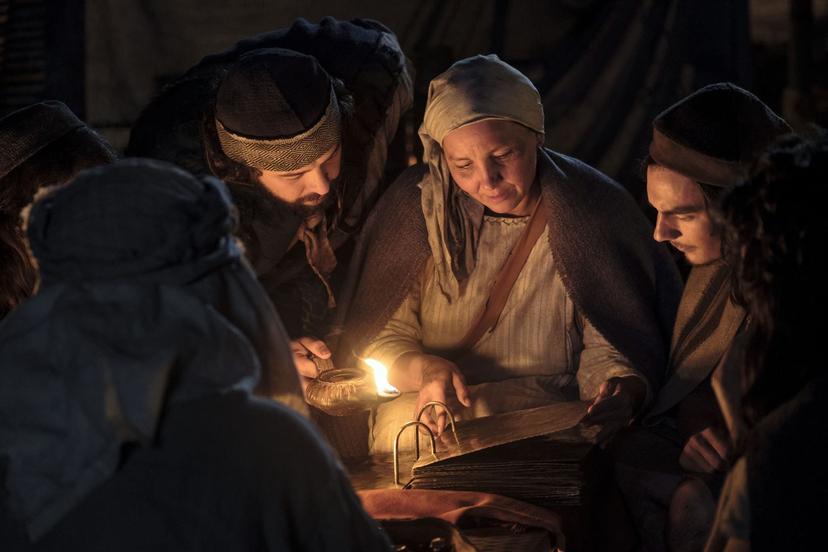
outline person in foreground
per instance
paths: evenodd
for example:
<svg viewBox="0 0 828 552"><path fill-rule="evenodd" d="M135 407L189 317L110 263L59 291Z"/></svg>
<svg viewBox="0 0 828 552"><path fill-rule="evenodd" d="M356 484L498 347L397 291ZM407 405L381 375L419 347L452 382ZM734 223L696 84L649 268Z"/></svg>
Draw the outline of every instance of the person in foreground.
<svg viewBox="0 0 828 552"><path fill-rule="evenodd" d="M372 446L375 451L390 449L397 429L428 401L446 402L462 418L477 417L569 400L590 400L589 421L605 425L606 434L630 422L659 384L680 289L678 273L665 248L650 239L650 227L630 196L609 178L577 160L543 148L544 118L539 93L525 76L495 56L478 56L460 61L432 81L421 131L426 165L405 172L366 229L365 240L357 254L362 256L342 347L382 361L389 367L391 383L404 392L403 397L378 408L373 417ZM534 227L537 231L500 313L486 330L471 338L502 265ZM445 425L442 411L430 424L440 433Z"/></svg>
<svg viewBox="0 0 828 552"><path fill-rule="evenodd" d="M744 340L741 402L733 409L749 429L747 440L725 483L712 533L706 548L707 552L784 550L797 551L824 549L824 513L828 507L828 477L825 467L828 456L828 411L828 380L822 359L823 327L817 323L828 307L824 278L828 226L823 211L828 198L828 137L824 132L813 140L789 137L774 145L759 163L754 177L729 192L721 204L725 254L734 267L733 283L736 299L747 309L751 321Z"/></svg>
<svg viewBox="0 0 828 552"><path fill-rule="evenodd" d="M389 550L390 544L374 522L366 516L336 458L304 418L280 403L253 398L250 394L264 363L279 373L283 394L299 404L302 398L284 329L231 234L236 220L225 186L212 176L200 180L165 162L128 160L83 172L72 183L49 194L33 206L28 231L42 281L39 291L0 324L0 540L5 551L48 550L121 551L172 550Z"/></svg>

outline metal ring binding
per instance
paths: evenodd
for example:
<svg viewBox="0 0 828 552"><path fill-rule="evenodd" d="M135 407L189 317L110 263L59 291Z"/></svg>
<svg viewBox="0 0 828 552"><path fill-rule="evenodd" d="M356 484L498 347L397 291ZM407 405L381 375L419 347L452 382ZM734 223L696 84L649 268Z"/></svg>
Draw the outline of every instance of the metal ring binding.
<svg viewBox="0 0 828 552"><path fill-rule="evenodd" d="M456 430L455 419L451 410L446 404L440 401L430 401L423 405L417 415L416 421L420 421L423 414L429 406L433 407L436 412L436 407L439 406L445 410L449 418L451 430L456 444L460 447L459 439ZM419 457L419 438L416 443L416 453L418 459Z"/></svg>
<svg viewBox="0 0 828 552"><path fill-rule="evenodd" d="M436 452L436 444L435 437L432 431L425 423L418 421L409 421L403 425L396 435L394 442L393 449L394 477L394 482L396 486L401 486L399 478L399 441L400 437L407 428L413 426L425 428L430 438L431 446L431 453L436 461L438 458ZM415 461L419 459L419 436L417 432L415 436L415 441L417 444Z"/></svg>

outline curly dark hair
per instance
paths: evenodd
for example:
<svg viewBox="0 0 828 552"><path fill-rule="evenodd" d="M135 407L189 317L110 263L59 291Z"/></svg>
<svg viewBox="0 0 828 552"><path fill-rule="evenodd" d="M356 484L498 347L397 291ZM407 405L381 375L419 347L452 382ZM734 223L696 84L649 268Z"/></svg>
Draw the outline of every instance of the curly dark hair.
<svg viewBox="0 0 828 552"><path fill-rule="evenodd" d="M24 233L19 224L18 217L12 217L0 212L0 319L4 318L7 314L33 293L36 282L36 272L27 250Z"/></svg>
<svg viewBox="0 0 828 552"><path fill-rule="evenodd" d="M87 127L82 127L64 136L45 147L0 179L0 319L33 293L36 282L36 269L30 255L22 226L21 211L32 202L40 189L69 181L78 173L87 168L111 162L118 156L103 138Z"/></svg>
<svg viewBox="0 0 828 552"><path fill-rule="evenodd" d="M828 241L828 223L824 211L828 202L828 141L824 132L809 140L789 136L780 140L760 159L749 181L728 191L723 197L718 215L724 227L723 244L725 258L733 268L733 299L746 308L750 319L744 363L745 392L743 403L746 420L752 425L795 394L809 381L823 372L821 357L822 325L812 323L823 316L828 306L823 269L826 264L826 245Z"/></svg>

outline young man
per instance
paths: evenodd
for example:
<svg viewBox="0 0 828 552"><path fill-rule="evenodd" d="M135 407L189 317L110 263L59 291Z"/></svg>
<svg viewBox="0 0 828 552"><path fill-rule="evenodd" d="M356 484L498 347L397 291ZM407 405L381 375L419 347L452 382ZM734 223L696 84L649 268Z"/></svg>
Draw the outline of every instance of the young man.
<svg viewBox="0 0 828 552"><path fill-rule="evenodd" d="M629 434L615 445L623 457L618 477L633 505L632 511L648 549L663 549L664 515L669 504L667 539L671 550L701 550L714 512L716 495L729 462L732 447L710 383L713 372L732 370L732 343L745 326L745 311L732 302L729 281L730 269L722 259L721 233L710 213L721 190L746 179L751 165L775 137L791 130L787 124L752 94L732 84L723 83L706 86L662 112L653 122L653 135L647 167L647 190L649 202L658 212L653 238L679 250L692 268L685 285L672 336L667 379L643 421L650 429ZM625 454L637 448L631 459ZM645 501L654 507L641 509Z"/></svg>
<svg viewBox="0 0 828 552"><path fill-rule="evenodd" d="M363 20L351 23L325 18L317 26L300 19L288 28L245 39L225 53L208 56L162 93L142 114L133 129L126 154L167 159L197 174L212 174L226 181L240 213L240 236L253 267L287 327L300 375L313 378L318 372L313 358L330 356L324 341L330 311L336 303L337 276L347 263L350 239L382 191L388 145L395 133L401 114L411 105L412 91L406 60L393 34L379 23Z"/></svg>

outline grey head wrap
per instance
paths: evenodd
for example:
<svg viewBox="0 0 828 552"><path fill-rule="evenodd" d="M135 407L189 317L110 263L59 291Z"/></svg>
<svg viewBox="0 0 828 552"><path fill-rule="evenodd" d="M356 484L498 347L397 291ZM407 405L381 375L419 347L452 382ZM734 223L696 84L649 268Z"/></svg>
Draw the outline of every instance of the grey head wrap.
<svg viewBox="0 0 828 552"><path fill-rule="evenodd" d="M24 522L33 540L45 533L90 492L116 472L124 442L152 445L165 406L232 390L251 391L262 371L278 371L275 395L296 406L303 401L283 328L266 296L246 264L231 233L236 219L225 185L211 177L198 179L166 162L132 159L83 172L68 186L59 189L34 204L29 225L30 240L42 272L42 289L0 324L0 466L4 467L9 510Z"/></svg>
<svg viewBox="0 0 828 552"><path fill-rule="evenodd" d="M442 149L442 141L448 133L461 127L487 119L502 119L518 123L541 135L544 133L544 118L542 104L538 91L527 77L494 55L477 55L457 62L430 82L426 111L419 133L424 149L424 161L429 167L429 176L422 181L422 208L428 232L428 239L441 288L448 297L456 296L475 266L478 237L483 217L484 209L482 205L462 192L453 182Z"/></svg>

